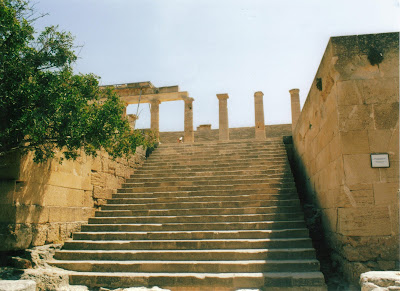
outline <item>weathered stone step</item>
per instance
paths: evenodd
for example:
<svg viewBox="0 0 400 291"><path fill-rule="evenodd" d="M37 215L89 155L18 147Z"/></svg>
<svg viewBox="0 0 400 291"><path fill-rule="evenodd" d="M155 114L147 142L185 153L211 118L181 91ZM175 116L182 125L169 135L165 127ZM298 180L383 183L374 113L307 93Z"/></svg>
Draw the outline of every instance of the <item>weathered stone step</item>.
<svg viewBox="0 0 400 291"><path fill-rule="evenodd" d="M282 192L281 189L273 188L271 189L259 189L254 191L250 190L240 190L236 191L226 190L202 191L181 191L161 192L123 193L117 193L112 195L112 199L130 198L143 199L142 201L138 200L136 201L141 203L146 202L170 202L174 199L179 199L179 201L184 201L180 199L189 199L190 201L223 201L255 199L257 200L268 199L278 200L279 199L294 199L298 197L295 192L285 191ZM217 198L221 196L221 200Z"/></svg>
<svg viewBox="0 0 400 291"><path fill-rule="evenodd" d="M271 248L307 248L312 247L311 240L308 238L281 238L277 239L211 239L205 240L201 239L195 240L121 240L99 241L84 240L76 241L67 241L64 245L64 249L69 250L125 250L150 249L154 250L159 249L172 249L176 250L183 249L227 249L246 248L250 249Z"/></svg>
<svg viewBox="0 0 400 291"><path fill-rule="evenodd" d="M263 259L280 260L303 259L315 259L315 250L312 248L289 248L287 249L245 249L223 250L216 250L212 249L206 250L142 250L120 251L78 250L65 250L57 251L54 258L58 260L137 260L167 260L171 261L176 260L205 260L209 261L220 260L258 260Z"/></svg>
<svg viewBox="0 0 400 291"><path fill-rule="evenodd" d="M292 183L287 184L279 183L258 183L256 184L236 184L228 185L230 184L214 185L205 185L183 186L176 186L142 187L127 187L130 185L123 185L126 187L118 189L118 193L130 193L153 192L161 192L184 191L213 191L222 189L227 190L244 190L267 189L280 189L283 191L289 191L291 192L296 191L295 185Z"/></svg>
<svg viewBox="0 0 400 291"><path fill-rule="evenodd" d="M235 177L237 178L233 180L227 179L218 179L220 180L210 179L183 180L169 181L161 181L135 182L127 180L122 186L123 188L140 187L154 187L177 186L197 186L210 185L212 186L221 185L250 184L267 183L277 184L284 185L294 185L294 181L287 179L285 180L281 179L259 178L254 178L244 179L240 177Z"/></svg>
<svg viewBox="0 0 400 291"><path fill-rule="evenodd" d="M235 144L231 143L227 144L218 143L198 144L197 143L191 144L169 144L171 145L161 144L157 149L157 151L162 152L166 151L185 152L198 151L202 152L207 151L232 151L238 149L242 150L245 149L251 150L274 149L283 149L285 148L282 142L266 143L245 143Z"/></svg>
<svg viewBox="0 0 400 291"><path fill-rule="evenodd" d="M258 179L262 179L265 181L272 181L289 182L293 181L293 177L290 175L281 175L259 174L239 174L235 175L204 175L190 176L182 177L177 175L173 176L160 177L152 176L148 177L140 176L135 176L135 175L131 178L126 179L126 183L133 183L160 182L158 183L167 182L174 182L183 181L187 182L202 181L219 181L228 180L233 181L239 178L243 180Z"/></svg>
<svg viewBox="0 0 400 291"><path fill-rule="evenodd" d="M319 270L319 262L316 260L250 260L242 261L239 260L235 261L49 261L50 265L74 271L95 272L103 272L111 270L115 272L174 272L181 273L204 272L217 272L221 273L244 272L307 272Z"/></svg>
<svg viewBox="0 0 400 291"><path fill-rule="evenodd" d="M257 155L225 155L227 156L211 155L197 156L189 157L185 155L183 156L168 156L161 158L152 160L147 162L153 165L175 164L182 165L190 165L198 163L198 164L203 165L209 163L227 163L236 161L240 162L244 162L246 161L256 163L264 161L269 161L271 162L276 161L283 162L287 161L287 156L283 154L261 154Z"/></svg>
<svg viewBox="0 0 400 291"><path fill-rule="evenodd" d="M223 274L217 273L117 273L73 272L70 276L70 284L83 285L91 287L105 287L110 288L147 286L145 287L159 286L174 291L234 291L239 289L258 288L261 290L282 291L326 291L327 289L321 272L283 273L288 275L283 277L280 283L286 287L280 288L281 287L267 285L277 281L276 273L225 273ZM274 289L265 289L265 286L269 286Z"/></svg>
<svg viewBox="0 0 400 291"><path fill-rule="evenodd" d="M222 154L226 153L249 152L256 153L254 152L273 151L284 151L286 147L282 144L275 144L267 145L265 144L253 145L248 144L248 145L227 146L215 145L207 145L202 147L196 146L175 146L167 147L161 146L157 148L157 151L155 151L155 154L160 154L164 153L171 154L184 154L197 153L201 154L208 153L218 153Z"/></svg>
<svg viewBox="0 0 400 291"><path fill-rule="evenodd" d="M189 164L167 163L159 165L153 164L152 163L144 164L139 170L164 169L169 169L173 170L175 169L179 169L183 167L188 169L197 170L214 170L230 168L234 169L239 167L243 169L243 168L254 167L261 167L266 169L271 168L280 169L289 168L288 162L285 160L273 160L275 161L270 160L256 161L257 162L242 160L244 161L230 161L218 163L217 162L213 162L201 164L195 164L197 163Z"/></svg>
<svg viewBox="0 0 400 291"><path fill-rule="evenodd" d="M227 155L226 157L214 156L195 157L191 158L185 157L178 157L170 156L168 159L164 158L159 160L155 160L148 164L156 166L171 165L201 165L214 164L237 163L253 163L257 164L261 162L274 162L278 163L287 162L287 155L270 155L248 156L241 156Z"/></svg>
<svg viewBox="0 0 400 291"><path fill-rule="evenodd" d="M96 211L96 217L101 217L108 216L112 213L117 216L117 215L126 216L150 216L173 215L210 215L237 214L253 214L276 213L284 213L297 212L302 210L299 206L286 206L254 207L232 208L199 208L183 209L185 208L177 209L159 209L141 210L143 209L135 210L129 210L130 205L103 205L101 211Z"/></svg>
<svg viewBox="0 0 400 291"><path fill-rule="evenodd" d="M132 194L122 193L114 194L112 199L108 200L108 204L123 204L127 202L126 204L139 203L160 203L183 202L211 202L234 201L262 200L279 200L296 199L294 192L279 193L269 194L271 193L253 194L246 194L239 192L235 193L231 195L211 195L206 192L202 195L194 195L197 194L194 190L194 192L166 192L169 193L175 193L175 195L167 196L160 195L161 193L155 193L153 198L151 194L146 197L140 197L145 194L137 193ZM188 193L193 194L193 195L188 195ZM120 200L125 199L127 200Z"/></svg>
<svg viewBox="0 0 400 291"><path fill-rule="evenodd" d="M279 206L300 206L299 199L275 200L270 200L236 201L205 202L182 202L160 203L147 203L145 204L135 203L135 199L119 199L117 200L113 199L108 201L108 204L114 204L125 205L125 207L119 209L141 210L148 209L168 209L191 208L229 208L256 207ZM131 203L126 203L129 201Z"/></svg>
<svg viewBox="0 0 400 291"><path fill-rule="evenodd" d="M157 286L175 291L181 291L192 290L189 288L197 288L196 291L210 291L214 288L223 288L222 291L232 291L245 288L259 288L266 291L265 286L275 288L269 290L276 291L327 291L323 276L321 272L281 273L274 272L252 273L154 273L112 273L90 272L74 272L70 274L70 284L81 285L92 287L121 288L119 287L137 287L144 286L148 287ZM283 285L284 289L276 289Z"/></svg>
<svg viewBox="0 0 400 291"><path fill-rule="evenodd" d="M289 166L280 168L271 168L263 166L252 166L247 168L242 166L234 166L236 167L228 166L230 167L222 168L219 167L215 168L202 168L194 169L190 167L179 167L175 169L145 169L141 168L137 170L137 174L141 176L146 175L144 176L159 175L161 177L168 172L168 176L178 175L183 177L188 176L202 175L206 173L206 174L210 175L223 175L227 172L232 171L236 171L238 170L249 173L250 172L257 172L261 173L263 172L288 174L292 172Z"/></svg>
<svg viewBox="0 0 400 291"><path fill-rule="evenodd" d="M140 178L169 177L173 178L180 177L188 177L192 178L212 175L215 176L222 176L220 177L231 175L250 175L255 174L270 175L274 177L293 177L291 172L289 168L285 169L284 171L277 169L254 168L240 169L228 169L215 171L205 170L201 170L194 172L193 171L189 172L182 168L183 169L176 170L172 172L158 171L153 170L151 171L138 171L133 175L131 175L131 179L136 177Z"/></svg>
<svg viewBox="0 0 400 291"><path fill-rule="evenodd" d="M153 224L92 224L82 225L81 230L83 232L98 232L96 231L104 232L108 231L113 232L152 231L202 231L209 230L213 231L222 230L268 230L287 229L306 228L304 220L298 220L296 221L270 221L248 222L217 222L211 223L175 223Z"/></svg>
<svg viewBox="0 0 400 291"><path fill-rule="evenodd" d="M271 230L252 230L210 231L169 231L147 232L79 232L73 234L73 240L137 240L141 239L145 240L162 239L169 239L167 240L176 239L224 239L249 239L272 238L291 238L308 237L309 233L307 229L293 229Z"/></svg>
<svg viewBox="0 0 400 291"><path fill-rule="evenodd" d="M304 214L300 212L295 213L257 214L228 215L203 215L181 216L148 216L140 217L142 216L130 217L97 217L89 218L89 224L111 224L113 223L118 224L141 223L195 223L200 222L204 223L215 222L247 222L267 220L268 221L273 220L277 221L298 220L304 219Z"/></svg>

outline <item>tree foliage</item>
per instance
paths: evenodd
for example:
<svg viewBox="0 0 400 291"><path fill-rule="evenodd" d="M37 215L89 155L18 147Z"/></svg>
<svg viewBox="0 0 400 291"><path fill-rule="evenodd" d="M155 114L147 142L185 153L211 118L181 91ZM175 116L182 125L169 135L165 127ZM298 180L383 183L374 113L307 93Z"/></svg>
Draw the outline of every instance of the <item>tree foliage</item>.
<svg viewBox="0 0 400 291"><path fill-rule="evenodd" d="M46 28L35 37L31 10L28 3L22 0L0 0L0 153L6 153L14 150L33 151L36 162L41 162L53 157L57 151L62 152L62 159L75 159L82 150L89 155L96 155L96 151L104 149L114 158L134 153L136 146L141 145L152 146L155 138L140 131L131 131L127 119L122 117L123 105L116 94L111 89L99 90L99 78L92 74L73 74L72 65L77 59L74 49L74 40L70 33L60 31L54 26Z"/></svg>

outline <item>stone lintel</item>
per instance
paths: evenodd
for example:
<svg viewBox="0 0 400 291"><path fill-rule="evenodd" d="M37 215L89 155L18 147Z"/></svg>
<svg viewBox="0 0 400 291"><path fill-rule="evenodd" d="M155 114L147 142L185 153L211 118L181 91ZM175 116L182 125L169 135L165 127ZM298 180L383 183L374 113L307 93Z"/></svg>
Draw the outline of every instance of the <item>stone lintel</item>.
<svg viewBox="0 0 400 291"><path fill-rule="evenodd" d="M128 104L138 104L139 102L139 97L140 99L140 103L151 103L152 101L157 99L161 102L171 101L184 100L185 98L189 98L188 93L189 92L184 91L182 92L175 92L152 94L146 94L141 96L137 95L127 96L122 96L120 97L121 101L122 101Z"/></svg>

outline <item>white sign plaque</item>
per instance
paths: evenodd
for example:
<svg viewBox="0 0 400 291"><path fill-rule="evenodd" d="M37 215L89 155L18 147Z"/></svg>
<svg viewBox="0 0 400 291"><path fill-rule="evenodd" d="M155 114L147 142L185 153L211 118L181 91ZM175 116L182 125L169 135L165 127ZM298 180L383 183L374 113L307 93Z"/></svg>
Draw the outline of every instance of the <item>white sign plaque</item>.
<svg viewBox="0 0 400 291"><path fill-rule="evenodd" d="M374 168L386 168L390 167L389 160L389 155L386 153L378 153L376 154L371 154L371 167Z"/></svg>

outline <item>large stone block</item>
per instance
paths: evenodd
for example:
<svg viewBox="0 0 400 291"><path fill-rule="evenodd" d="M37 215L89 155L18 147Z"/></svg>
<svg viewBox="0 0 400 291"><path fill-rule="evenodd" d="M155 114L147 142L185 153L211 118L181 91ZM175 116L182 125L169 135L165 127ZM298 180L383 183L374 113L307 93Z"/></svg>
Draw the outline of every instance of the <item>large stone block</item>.
<svg viewBox="0 0 400 291"><path fill-rule="evenodd" d="M397 205L398 203L398 195L397 193L399 189L399 183L397 182L388 183L386 182L377 182L373 183L374 196L374 200L376 205L388 205L393 204Z"/></svg>
<svg viewBox="0 0 400 291"><path fill-rule="evenodd" d="M348 185L363 183L368 183L372 181L379 181L380 177L380 169L376 168L371 168L371 159L369 154L355 154L351 155L343 155L344 170L345 178L345 183Z"/></svg>
<svg viewBox="0 0 400 291"><path fill-rule="evenodd" d="M339 130L344 131L363 130L374 129L374 121L372 112L372 105L350 105L346 106L338 106L339 116Z"/></svg>
<svg viewBox="0 0 400 291"><path fill-rule="evenodd" d="M90 177L88 176L84 177L76 175L70 173L56 172L52 172L48 181L47 184L57 186L69 188L81 189L86 190L92 190L92 186L91 184Z"/></svg>
<svg viewBox="0 0 400 291"><path fill-rule="evenodd" d="M353 236L386 236L391 235L391 222L388 207L367 207L357 208L354 207L350 208L338 208L338 232L344 235Z"/></svg>
<svg viewBox="0 0 400 291"><path fill-rule="evenodd" d="M388 129L381 130L368 130L368 136L371 153L388 153L393 154L398 157L399 147L399 143L398 130Z"/></svg>
<svg viewBox="0 0 400 291"><path fill-rule="evenodd" d="M16 209L16 208L14 205L10 204L0 204L0 223L15 223Z"/></svg>
<svg viewBox="0 0 400 291"><path fill-rule="evenodd" d="M45 207L37 205L17 205L16 208L15 223L45 223L49 221L49 209Z"/></svg>
<svg viewBox="0 0 400 291"><path fill-rule="evenodd" d="M31 245L34 246L40 246L45 244L47 237L48 225L46 224L34 224L36 225L32 225L32 240Z"/></svg>
<svg viewBox="0 0 400 291"><path fill-rule="evenodd" d="M12 204L14 201L14 192L16 187L16 183L15 180L0 180L0 204Z"/></svg>
<svg viewBox="0 0 400 291"><path fill-rule="evenodd" d="M60 224L58 223L49 223L48 226L47 233L46 244L52 243L56 243L60 242Z"/></svg>
<svg viewBox="0 0 400 291"><path fill-rule="evenodd" d="M386 103L374 104L373 107L374 114L375 128L378 129L392 129L396 127L397 126L398 128L399 118L399 102L395 102L393 103Z"/></svg>
<svg viewBox="0 0 400 291"><path fill-rule="evenodd" d="M0 227L0 240L1 242L0 247L0 251L18 250L27 249L31 245L32 237L32 228L30 224L2 224Z"/></svg>
<svg viewBox="0 0 400 291"><path fill-rule="evenodd" d="M337 226L338 212L336 208L331 208L329 209L323 209L323 211L321 213L322 224L325 232L336 232L337 230Z"/></svg>
<svg viewBox="0 0 400 291"><path fill-rule="evenodd" d="M380 79L368 80L361 80L359 81L361 85L362 89L362 102L365 104L381 104L394 103L399 102L399 82L398 78L378 78Z"/></svg>
<svg viewBox="0 0 400 291"><path fill-rule="evenodd" d="M333 137L328 146L329 146L330 158L330 162L334 161L332 160L337 160L339 157L341 160L342 150L342 145L341 138L339 134L338 134Z"/></svg>
<svg viewBox="0 0 400 291"><path fill-rule="evenodd" d="M348 81L338 81L336 85L337 85L337 101L338 105L357 105L362 104L362 91L360 87L360 80L350 80Z"/></svg>
<svg viewBox="0 0 400 291"><path fill-rule="evenodd" d="M32 280L0 280L0 291L35 291L36 289L36 282Z"/></svg>
<svg viewBox="0 0 400 291"><path fill-rule="evenodd" d="M46 206L64 206L68 207L77 206L82 206L84 199L84 190L73 188L68 188L50 185L46 185L43 190L41 194L43 198L41 205Z"/></svg>
<svg viewBox="0 0 400 291"><path fill-rule="evenodd" d="M399 163L398 159L397 161L390 160L390 167L388 168L379 168L380 176L380 181L383 182L398 182L399 180Z"/></svg>
<svg viewBox="0 0 400 291"><path fill-rule="evenodd" d="M374 199L373 190L371 189L349 190L346 186L342 187L337 198L336 202L338 207L361 207L370 206L374 205Z"/></svg>
<svg viewBox="0 0 400 291"><path fill-rule="evenodd" d="M345 154L366 154L370 153L369 143L368 136L368 131L364 130L360 131L358 130L356 131L340 132L341 139L342 143L342 153Z"/></svg>

